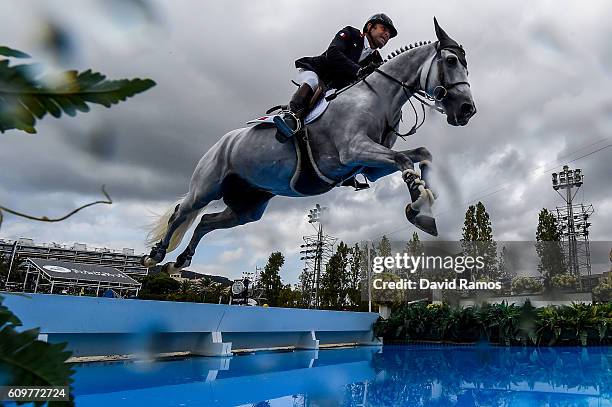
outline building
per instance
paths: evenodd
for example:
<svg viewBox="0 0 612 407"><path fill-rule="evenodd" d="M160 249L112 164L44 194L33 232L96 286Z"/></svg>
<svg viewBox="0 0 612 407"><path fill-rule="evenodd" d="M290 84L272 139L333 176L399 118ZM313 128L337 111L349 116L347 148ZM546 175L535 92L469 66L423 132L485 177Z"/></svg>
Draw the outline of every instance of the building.
<svg viewBox="0 0 612 407"><path fill-rule="evenodd" d="M140 283L115 268L102 265L77 263L50 259L39 259L27 258L24 262L26 273L23 283L23 291L36 293L84 295L94 296L131 297L136 297L141 287Z"/></svg>
<svg viewBox="0 0 612 407"><path fill-rule="evenodd" d="M121 250L117 250L105 248L89 247L83 243L74 243L72 246L62 245L55 243L37 243L28 238L21 238L15 241L11 240L0 239L0 255L4 256L9 261L15 254L15 260L12 267L21 267L26 258L47 259L102 266L114 268L127 275L133 278L144 276L148 274L148 270L140 264L140 259L142 255L135 254L133 248L124 248Z"/></svg>

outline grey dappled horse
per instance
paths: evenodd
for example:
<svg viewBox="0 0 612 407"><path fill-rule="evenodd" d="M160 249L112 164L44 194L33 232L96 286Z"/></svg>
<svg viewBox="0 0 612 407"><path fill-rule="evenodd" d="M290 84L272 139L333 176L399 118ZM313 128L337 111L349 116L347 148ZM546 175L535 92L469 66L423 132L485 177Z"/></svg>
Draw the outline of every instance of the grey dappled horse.
<svg viewBox="0 0 612 407"><path fill-rule="evenodd" d="M395 151L391 149L396 140L402 107L414 93L435 95L435 107L446 114L448 123L454 126L465 126L476 111L467 80L467 64L463 49L442 30L434 19L437 41L412 48L404 48L372 74L337 97L320 118L308 125L308 136L313 149L317 151L317 164L321 173L338 184L357 173L362 173L370 182L399 171L407 183L412 202L406 209L407 218L418 227L434 235L438 234L430 209L435 196L429 187L428 171L432 158L428 150L422 147L413 150ZM276 195L292 197L303 196L293 190L290 183L296 168L296 148L293 143L280 143L275 136L276 128L260 125L231 131L223 136L200 160L192 176L189 191L185 197L160 218L149 237L149 243L155 243L149 255L140 259L143 265L151 267L161 262L167 252L175 249L201 210L213 200L223 199L227 208L221 212L204 214L196 228L188 246L169 267L180 269L188 266L202 237L213 230L229 228L260 220L270 199ZM420 174L414 170L414 163L420 163Z"/></svg>

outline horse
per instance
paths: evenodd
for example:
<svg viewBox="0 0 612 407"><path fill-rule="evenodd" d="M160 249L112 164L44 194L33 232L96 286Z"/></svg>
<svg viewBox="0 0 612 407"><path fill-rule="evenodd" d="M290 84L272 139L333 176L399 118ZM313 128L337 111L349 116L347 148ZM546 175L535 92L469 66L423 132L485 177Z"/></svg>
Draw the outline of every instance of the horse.
<svg viewBox="0 0 612 407"><path fill-rule="evenodd" d="M372 73L346 89L331 102L322 116L306 127L309 152L319 179L329 183L328 188L312 188L310 193L297 192L292 182L303 161L297 153L298 143L281 142L274 126L257 125L230 131L208 150L199 161L191 178L188 193L158 219L147 240L152 246L150 253L141 258L142 266L151 267L162 262L166 254L176 248L201 211L212 201L222 199L227 208L220 212L203 214L188 245L175 261L166 265L176 271L188 266L202 237L211 231L229 228L260 220L271 198L277 195L291 197L319 195L359 173L371 182L399 171L407 185L412 202L406 206L406 216L415 226L433 235L438 235L431 209L436 196L432 191L428 176L433 156L425 147L401 151L391 149L397 139L403 105L413 96L446 115L448 124L455 126L465 126L476 111L468 80L467 63L463 47L449 37L434 18L435 32L438 40L401 48ZM415 162L419 164L420 173L414 169Z"/></svg>

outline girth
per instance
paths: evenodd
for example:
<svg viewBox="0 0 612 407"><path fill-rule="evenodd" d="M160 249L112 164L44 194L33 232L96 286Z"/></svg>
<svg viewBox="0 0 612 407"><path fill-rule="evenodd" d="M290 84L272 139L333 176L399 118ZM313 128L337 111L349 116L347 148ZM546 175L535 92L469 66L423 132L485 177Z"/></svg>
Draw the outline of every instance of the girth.
<svg viewBox="0 0 612 407"><path fill-rule="evenodd" d="M341 182L329 178L320 172L313 155L308 136L308 128L306 127L301 131L292 137L294 143L296 154L296 167L290 182L290 186L293 191L300 195L307 196L321 194L327 192Z"/></svg>

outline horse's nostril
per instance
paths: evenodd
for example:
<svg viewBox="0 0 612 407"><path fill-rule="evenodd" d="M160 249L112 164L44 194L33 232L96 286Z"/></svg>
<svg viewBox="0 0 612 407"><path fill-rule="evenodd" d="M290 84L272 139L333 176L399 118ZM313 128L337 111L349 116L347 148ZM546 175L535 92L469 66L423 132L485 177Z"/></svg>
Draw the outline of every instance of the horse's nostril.
<svg viewBox="0 0 612 407"><path fill-rule="evenodd" d="M461 115L465 117L471 116L474 112L474 106L470 103L463 103L461 106Z"/></svg>

